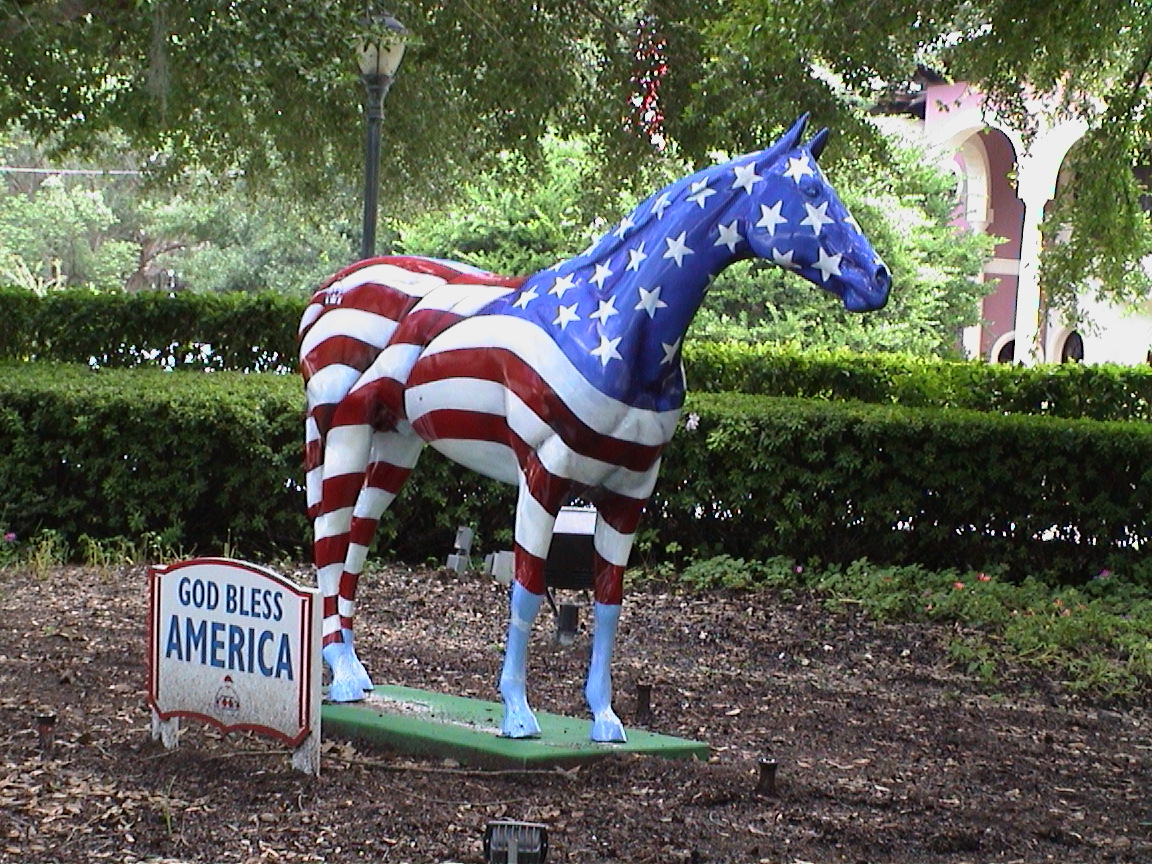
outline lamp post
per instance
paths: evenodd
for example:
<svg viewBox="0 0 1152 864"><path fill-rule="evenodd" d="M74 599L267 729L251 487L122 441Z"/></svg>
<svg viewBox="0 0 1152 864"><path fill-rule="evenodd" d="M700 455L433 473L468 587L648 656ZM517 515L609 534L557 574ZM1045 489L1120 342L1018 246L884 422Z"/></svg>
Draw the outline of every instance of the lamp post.
<svg viewBox="0 0 1152 864"><path fill-rule="evenodd" d="M359 41L358 58L362 80L366 90L365 114L366 118L364 201L361 259L374 257L378 203L378 175L383 102L392 84L405 51L407 31L399 21L389 15L369 20L370 32Z"/></svg>

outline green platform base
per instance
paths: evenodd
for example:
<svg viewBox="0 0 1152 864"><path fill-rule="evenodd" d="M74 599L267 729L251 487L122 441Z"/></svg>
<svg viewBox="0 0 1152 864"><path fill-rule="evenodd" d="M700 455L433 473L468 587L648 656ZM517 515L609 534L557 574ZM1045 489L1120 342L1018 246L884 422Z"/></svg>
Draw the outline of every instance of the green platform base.
<svg viewBox="0 0 1152 864"><path fill-rule="evenodd" d="M379 745L404 753L452 758L463 765L487 768L536 768L571 765L620 753L637 753L673 759L708 759L710 746L701 742L650 733L640 729L627 729L628 742L614 745L589 741L591 722L538 711L541 737L532 739L509 739L498 736L503 707L497 703L395 686L377 686L368 699L358 703L324 703L321 712L323 735Z"/></svg>

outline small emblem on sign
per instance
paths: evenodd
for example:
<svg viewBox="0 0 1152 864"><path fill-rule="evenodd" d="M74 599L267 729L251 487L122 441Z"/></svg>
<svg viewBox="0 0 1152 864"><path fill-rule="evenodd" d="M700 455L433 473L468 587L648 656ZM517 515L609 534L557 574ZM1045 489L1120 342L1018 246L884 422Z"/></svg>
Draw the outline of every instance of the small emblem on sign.
<svg viewBox="0 0 1152 864"><path fill-rule="evenodd" d="M237 714L240 712L241 704L239 696L234 686L232 676L224 676L224 683L218 690L215 697L215 704L218 710L225 714Z"/></svg>

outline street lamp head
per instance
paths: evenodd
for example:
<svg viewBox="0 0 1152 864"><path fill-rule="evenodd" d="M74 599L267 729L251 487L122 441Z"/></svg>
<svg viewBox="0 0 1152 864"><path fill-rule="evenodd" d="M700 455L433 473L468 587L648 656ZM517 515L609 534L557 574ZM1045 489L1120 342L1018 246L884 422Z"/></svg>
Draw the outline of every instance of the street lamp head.
<svg viewBox="0 0 1152 864"><path fill-rule="evenodd" d="M404 55L408 33L402 24L390 15L384 15L366 20L366 33L360 40L358 46L358 61L362 77L378 76L389 79L394 78Z"/></svg>

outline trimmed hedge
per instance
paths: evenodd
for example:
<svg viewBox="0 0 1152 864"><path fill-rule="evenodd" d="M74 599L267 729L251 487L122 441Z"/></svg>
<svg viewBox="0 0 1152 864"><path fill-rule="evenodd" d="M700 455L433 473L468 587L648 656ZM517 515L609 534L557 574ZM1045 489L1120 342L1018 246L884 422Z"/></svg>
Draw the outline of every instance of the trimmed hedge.
<svg viewBox="0 0 1152 864"><path fill-rule="evenodd" d="M0 308L4 308L5 326L0 332L0 359L46 360L106 367L133 367L142 365L171 368L259 371L293 371L296 367L296 336L304 300L273 293L225 293L221 294L101 293L85 289L56 290L41 297L25 290L0 288Z"/></svg>
<svg viewBox="0 0 1152 864"><path fill-rule="evenodd" d="M698 394L689 401L687 422L667 450L660 481L642 526L638 553L655 561L686 554L760 558L777 555L842 563L866 557L878 563L919 563L930 568L1006 566L1012 574L1078 581L1105 569L1149 572L1144 562L1152 535L1152 425L733 395ZM23 536L49 528L67 538L157 535L173 548L217 552L228 542L247 555L302 554L308 541L301 467L303 394L295 377L261 374L91 370L75 366L9 363L0 365L0 525ZM476 525L482 549L509 547L514 505L513 489L480 478L431 453L423 459L403 495L381 523L380 545L389 555L409 560L439 560L450 551L455 525Z"/></svg>
<svg viewBox="0 0 1152 864"><path fill-rule="evenodd" d="M899 355L799 351L746 343L689 341L684 348L684 361L690 390L891 403L910 406L959 407L992 412L1022 413L1104 420L1152 419L1152 368L1070 364L1034 367L928 360ZM39 297L23 289L0 289L0 304L5 311L5 327L0 330L0 359L32 359L87 363L103 367L150 365L170 368L292 371L296 365L296 330L305 300L276 294L100 294L80 289L58 291Z"/></svg>
<svg viewBox="0 0 1152 864"><path fill-rule="evenodd" d="M985 411L1110 420L1152 420L1152 368L1070 363L1029 367L973 361L948 361L887 354L856 354L846 351L806 351L732 342L695 342L684 344L685 369L690 390L893 403L913 407L956 407Z"/></svg>
<svg viewBox="0 0 1152 864"><path fill-rule="evenodd" d="M307 556L311 535L303 486L304 389L298 377L269 374L166 372L155 370L92 370L79 365L0 362L0 529L23 537L51 529L72 544L84 534L97 539L154 537L169 547L214 554L232 545L250 556ZM510 513L514 503L513 490L458 469L435 457L424 459L407 506L390 509L381 523L382 548L397 557L417 561L437 550L450 550L456 526L484 522L483 512ZM510 525L502 515L492 519L492 537L501 532L510 538Z"/></svg>
<svg viewBox="0 0 1152 864"><path fill-rule="evenodd" d="M670 446L646 523L658 543L667 537L697 556L723 553L748 559L779 555L844 563L864 557L884 564L916 563L932 569L1005 566L1015 576L1042 575L1061 581L1081 581L1106 568L1131 571L1145 561L1152 537L1152 425L1003 415L956 409L932 409L700 393L688 402L697 418L695 430L682 429Z"/></svg>

